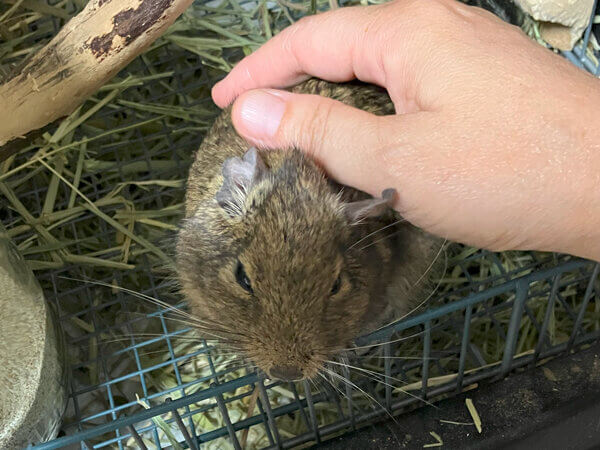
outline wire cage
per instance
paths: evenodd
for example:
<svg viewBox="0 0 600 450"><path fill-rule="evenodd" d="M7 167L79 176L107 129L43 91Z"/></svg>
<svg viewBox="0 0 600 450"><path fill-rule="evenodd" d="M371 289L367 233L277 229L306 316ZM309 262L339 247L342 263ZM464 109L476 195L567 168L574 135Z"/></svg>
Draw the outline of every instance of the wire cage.
<svg viewBox="0 0 600 450"><path fill-rule="evenodd" d="M105 244L125 238L85 206L55 223L53 231L69 238L66 264L40 261L37 275L49 302L55 306L67 339L69 362L69 403L61 433L56 440L33 446L38 449L79 448L289 448L311 444L463 391L482 380L496 380L515 370L530 367L550 357L578 349L600 338L600 265L561 254L520 253L508 262L505 255L456 246L447 255L447 288L439 292L424 312L357 339L357 351L345 356L322 382L285 383L269 381L237 364L233 358L212 343L195 338L192 330L172 316L173 307L184 307L170 275L150 252L139 251L133 267L108 262L105 267L90 267L73 255L108 258L116 252ZM194 115L193 109L212 110L209 87L221 73L205 63L207 57L163 42L132 62L126 71L141 74L145 81L130 88L131 98L116 104L99 101L85 128L76 128L71 141L83 143L93 134L94 167L87 169L80 185L88 199L110 217L147 211L177 217L190 158L206 129ZM24 211L41 221L48 212L48 190L67 188L33 174L25 178L10 177L4 181L14 194L0 217L5 224L19 224ZM593 47L595 40L591 23L580 46L563 55L596 75L599 71ZM60 20L36 21L36 39L46 40L60 29ZM165 242L159 250L168 253L173 232L162 229L153 233L154 242ZM66 194L51 209L59 212L73 202ZM25 249L34 232L30 230L14 239ZM159 105L181 105L179 114L165 113ZM124 130L126 141L105 131L117 126ZM157 179L172 181L162 185L152 182ZM26 162L31 152L17 157ZM120 159L126 146L128 159Z"/></svg>
<svg viewBox="0 0 600 450"><path fill-rule="evenodd" d="M580 42L570 51L562 52L565 57L575 65L588 71L595 76L600 76L600 63L598 59L598 51L600 51L600 45L596 37L598 30L598 26L596 18L598 6L597 0L594 0L593 12L588 25Z"/></svg>

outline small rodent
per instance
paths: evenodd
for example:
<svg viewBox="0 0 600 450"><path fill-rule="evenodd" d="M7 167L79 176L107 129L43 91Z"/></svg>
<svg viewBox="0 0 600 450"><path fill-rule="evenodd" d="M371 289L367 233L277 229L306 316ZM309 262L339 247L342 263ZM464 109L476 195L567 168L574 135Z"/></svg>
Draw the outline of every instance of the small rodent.
<svg viewBox="0 0 600 450"><path fill-rule="evenodd" d="M382 198L376 198L328 179L315 162L297 150L260 151L252 148L236 133L230 119L230 109L226 109L218 118L201 145L190 170L187 188L184 220L178 236L177 262L181 288L201 333L207 338L215 338L249 360L272 378L290 380L314 377L327 359L350 346L353 338L409 312L427 297L430 278L444 258L438 258L443 241L409 224L388 206L395 190L386 190ZM384 89L360 83L337 84L311 79L294 88L294 92L320 94L376 114L394 114L393 104Z"/></svg>

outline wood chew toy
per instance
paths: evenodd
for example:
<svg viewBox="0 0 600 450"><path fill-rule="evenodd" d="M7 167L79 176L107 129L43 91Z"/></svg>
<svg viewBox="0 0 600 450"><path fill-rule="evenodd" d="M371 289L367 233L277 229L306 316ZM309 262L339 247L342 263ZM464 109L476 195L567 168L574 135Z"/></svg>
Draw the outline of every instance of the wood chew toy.
<svg viewBox="0 0 600 450"><path fill-rule="evenodd" d="M1 148L6 144L71 113L81 104L166 31L169 26L183 13L193 0L91 0L79 14L70 20L50 42L20 67L0 85L0 160L5 159L11 153L9 148Z"/></svg>

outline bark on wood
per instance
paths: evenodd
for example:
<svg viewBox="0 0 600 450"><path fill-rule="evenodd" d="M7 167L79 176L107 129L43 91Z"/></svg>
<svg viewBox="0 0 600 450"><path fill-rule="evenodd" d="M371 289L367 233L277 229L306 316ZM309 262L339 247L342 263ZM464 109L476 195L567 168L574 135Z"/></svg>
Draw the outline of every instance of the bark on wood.
<svg viewBox="0 0 600 450"><path fill-rule="evenodd" d="M91 0L84 10L68 22L52 41L24 65L22 69L0 85L0 160L4 159L2 145L12 140L23 136L50 123L58 118L69 114L145 49L166 30L194 0Z"/></svg>

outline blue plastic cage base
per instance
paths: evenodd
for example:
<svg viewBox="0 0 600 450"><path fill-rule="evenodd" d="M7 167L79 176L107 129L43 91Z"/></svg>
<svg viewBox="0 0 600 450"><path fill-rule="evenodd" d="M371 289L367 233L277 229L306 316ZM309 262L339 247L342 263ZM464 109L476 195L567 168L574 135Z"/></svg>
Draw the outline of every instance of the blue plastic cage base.
<svg viewBox="0 0 600 450"><path fill-rule="evenodd" d="M134 270L96 270L76 265L38 272L49 301L55 305L67 335L70 363L70 399L60 438L34 448L52 449L70 446L85 448L165 448L173 445L165 427L182 448L241 448L246 440L248 448L287 448L309 445L460 392L484 380L496 380L515 370L524 370L549 358L584 347L600 338L599 264L562 255L531 253L500 254L450 246L445 282L424 311L357 340L356 344L369 350L340 356L329 368L333 373L315 383L271 383L246 370L211 342L200 340L165 307L140 298L140 294L182 307L169 273L160 270L149 255L139 255ZM95 159L121 162L109 172L117 183L130 180L126 172L128 163L147 164L148 170L139 174L137 180L185 178L190 156L202 139L197 133L186 131L189 123L152 116L152 131L143 135L135 128L126 142L105 138L94 141ZM149 103L180 103L189 108L210 105L209 89L215 77L198 56L174 47L165 46L153 49L153 65L138 57L127 71L148 75L176 66L178 70L170 78L151 80L139 88L138 95ZM85 237L110 243L115 233L89 212L62 224L59 230L72 238L83 255L87 251ZM131 187L122 193L142 210L162 208L182 198L182 190L149 188L145 191ZM113 108L101 108L92 118L100 129L137 124L149 118L126 104ZM597 58L590 50L593 30L591 24L581 43L564 57L598 76ZM42 210L47 185L32 178L32 188L20 193L19 200L37 217ZM158 157L170 163L155 173L149 154L158 141L168 143ZM51 36L60 29L55 20L36 24L41 36ZM97 188L92 176L86 196L95 201L108 193ZM125 146L134 149L132 160L120 161L119 152ZM80 237L74 224L85 224L91 234ZM1 220L9 224L19 219L9 210ZM163 233L158 239L170 245ZM139 291L136 295L121 288Z"/></svg>

